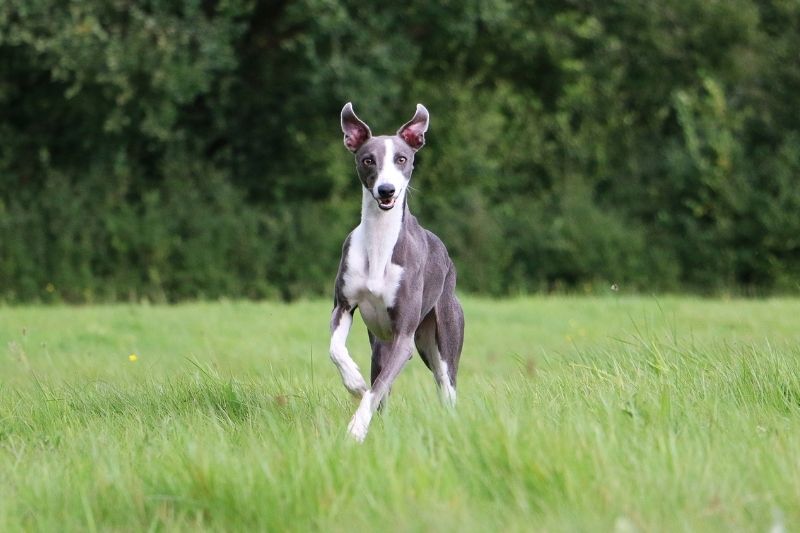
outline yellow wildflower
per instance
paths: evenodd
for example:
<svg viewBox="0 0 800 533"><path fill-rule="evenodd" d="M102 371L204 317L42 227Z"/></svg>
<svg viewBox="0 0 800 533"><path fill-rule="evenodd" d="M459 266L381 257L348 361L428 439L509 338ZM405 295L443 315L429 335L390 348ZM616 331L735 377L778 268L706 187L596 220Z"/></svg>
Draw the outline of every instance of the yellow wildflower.
<svg viewBox="0 0 800 533"><path fill-rule="evenodd" d="M138 356L134 353L133 353L129 355L128 358L130 362L135 362L138 360Z"/></svg>

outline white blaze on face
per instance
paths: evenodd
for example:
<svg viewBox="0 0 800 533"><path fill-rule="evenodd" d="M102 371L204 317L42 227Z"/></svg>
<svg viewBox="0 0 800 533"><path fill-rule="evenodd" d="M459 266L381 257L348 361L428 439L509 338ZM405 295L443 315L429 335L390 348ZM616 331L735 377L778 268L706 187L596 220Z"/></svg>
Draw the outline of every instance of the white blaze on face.
<svg viewBox="0 0 800 533"><path fill-rule="evenodd" d="M394 186L398 198L403 191L406 184L406 179L402 172L395 166L395 149L393 139L385 139L385 153L384 158L375 183L372 190L373 196L378 197L378 187L383 184L390 184Z"/></svg>

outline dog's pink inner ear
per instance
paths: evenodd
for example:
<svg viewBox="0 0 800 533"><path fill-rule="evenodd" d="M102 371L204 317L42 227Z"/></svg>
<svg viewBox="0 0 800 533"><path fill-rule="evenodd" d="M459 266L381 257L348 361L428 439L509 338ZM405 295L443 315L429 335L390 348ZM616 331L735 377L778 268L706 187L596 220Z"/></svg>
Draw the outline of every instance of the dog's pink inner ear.
<svg viewBox="0 0 800 533"><path fill-rule="evenodd" d="M417 109L412 119L407 123L401 127L397 134L414 150L418 150L424 145L425 141L424 135L428 128L428 112L422 104L417 104Z"/></svg>
<svg viewBox="0 0 800 533"><path fill-rule="evenodd" d="M344 141L345 146L351 151L355 152L368 140L370 133L368 129L359 124L348 124L345 132Z"/></svg>
<svg viewBox="0 0 800 533"><path fill-rule="evenodd" d="M413 149L417 150L424 145L424 132L423 127L420 123L419 125L412 125L405 128L400 132L401 138Z"/></svg>

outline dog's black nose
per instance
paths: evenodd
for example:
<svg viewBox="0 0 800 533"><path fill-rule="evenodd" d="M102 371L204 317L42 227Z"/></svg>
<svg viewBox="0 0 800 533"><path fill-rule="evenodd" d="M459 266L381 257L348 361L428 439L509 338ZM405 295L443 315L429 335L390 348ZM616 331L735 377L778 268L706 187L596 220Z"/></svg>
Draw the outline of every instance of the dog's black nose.
<svg viewBox="0 0 800 533"><path fill-rule="evenodd" d="M394 195L395 191L394 185L390 184L381 184L377 190L380 198L390 198Z"/></svg>

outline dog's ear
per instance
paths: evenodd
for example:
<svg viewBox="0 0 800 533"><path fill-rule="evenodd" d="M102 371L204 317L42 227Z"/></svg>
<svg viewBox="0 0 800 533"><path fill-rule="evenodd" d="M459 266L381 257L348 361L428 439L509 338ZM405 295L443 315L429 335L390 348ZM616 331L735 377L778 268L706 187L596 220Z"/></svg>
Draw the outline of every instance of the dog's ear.
<svg viewBox="0 0 800 533"><path fill-rule="evenodd" d="M349 101L343 108L341 112L341 127L344 134L344 144L349 151L356 152L372 135L368 126L356 116Z"/></svg>
<svg viewBox="0 0 800 533"><path fill-rule="evenodd" d="M429 123L429 114L426 108L421 104L417 104L416 111L412 119L400 128L397 133L414 151L419 150L425 144L424 133L427 131Z"/></svg>

